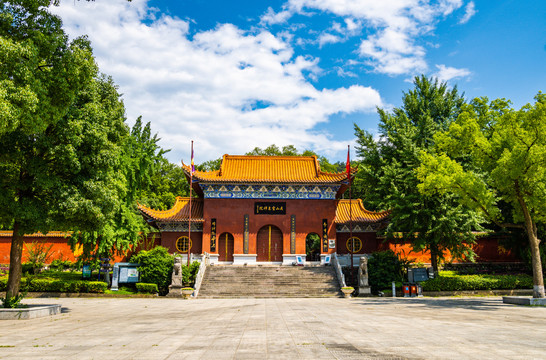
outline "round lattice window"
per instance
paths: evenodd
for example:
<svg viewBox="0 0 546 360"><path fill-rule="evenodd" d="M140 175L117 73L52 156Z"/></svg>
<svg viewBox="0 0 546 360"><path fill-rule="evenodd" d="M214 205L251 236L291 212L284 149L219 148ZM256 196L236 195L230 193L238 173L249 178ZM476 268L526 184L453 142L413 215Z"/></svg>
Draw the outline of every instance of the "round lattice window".
<svg viewBox="0 0 546 360"><path fill-rule="evenodd" d="M355 237L353 237L348 239L346 244L348 251L354 253L358 253L362 248L362 242L359 238ZM352 248L352 252L351 250Z"/></svg>
<svg viewBox="0 0 546 360"><path fill-rule="evenodd" d="M179 237L176 242L176 248L178 252L183 253L187 253L188 251L188 241L190 249L192 244L191 241L192 240L189 240L187 236L181 236L183 237Z"/></svg>

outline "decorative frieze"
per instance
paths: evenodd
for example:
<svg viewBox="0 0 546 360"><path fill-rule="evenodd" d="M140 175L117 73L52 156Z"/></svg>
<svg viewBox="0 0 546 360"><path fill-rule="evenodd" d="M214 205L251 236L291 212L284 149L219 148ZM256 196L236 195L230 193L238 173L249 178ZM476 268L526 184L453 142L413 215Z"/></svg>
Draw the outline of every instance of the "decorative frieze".
<svg viewBox="0 0 546 360"><path fill-rule="evenodd" d="M365 232L376 232L382 229L386 225L382 222L378 222L380 223L357 223L353 224L352 233L358 232L362 233ZM351 230L348 224L342 224L340 225L336 225L336 232L339 233L349 233Z"/></svg>
<svg viewBox="0 0 546 360"><path fill-rule="evenodd" d="M181 223L183 222L158 222L156 223L160 231L169 232L188 232L188 224L187 222ZM192 222L191 227L191 232L202 232L203 230L203 224L199 222L200 223L196 223Z"/></svg>
<svg viewBox="0 0 546 360"><path fill-rule="evenodd" d="M272 185L260 184L213 184L201 183L201 187L205 198L219 198L262 199L335 199L336 194L341 185L280 185L276 184Z"/></svg>

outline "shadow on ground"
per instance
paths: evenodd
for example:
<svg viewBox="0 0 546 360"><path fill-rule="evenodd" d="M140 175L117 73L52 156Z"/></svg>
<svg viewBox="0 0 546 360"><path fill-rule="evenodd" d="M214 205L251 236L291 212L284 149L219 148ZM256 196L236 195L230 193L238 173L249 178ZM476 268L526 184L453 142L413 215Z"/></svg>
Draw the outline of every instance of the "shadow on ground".
<svg viewBox="0 0 546 360"><path fill-rule="evenodd" d="M502 299L472 298L441 299L435 298L434 299L428 298L370 298L366 299L355 299L353 302L368 306L380 306L396 304L407 305L419 307L434 308L443 308L447 309L452 308L464 309L482 311L494 311L507 306L506 304L503 304Z"/></svg>

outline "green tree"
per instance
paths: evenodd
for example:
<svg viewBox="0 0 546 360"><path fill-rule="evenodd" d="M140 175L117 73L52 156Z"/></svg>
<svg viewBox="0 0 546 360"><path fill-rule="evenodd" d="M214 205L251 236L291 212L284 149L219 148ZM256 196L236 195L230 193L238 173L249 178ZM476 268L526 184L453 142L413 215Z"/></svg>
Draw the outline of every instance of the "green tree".
<svg viewBox="0 0 546 360"><path fill-rule="evenodd" d="M431 255L431 263L436 273L438 272L438 260L443 258L445 250L449 250L453 256L473 258L474 254L469 246L474 240L472 230L478 226L478 219L475 213L465 208L457 202L454 195L426 196L420 193L417 188L418 182L416 171L420 164L419 153L430 151L434 143L433 136L436 132L447 129L448 125L457 117L464 102L456 87L450 90L446 84L421 76L414 79L414 89L404 94L402 107L393 109L392 113L378 108L380 136L376 141L371 134L364 131L355 124L355 131L357 138L356 152L360 159L360 170L357 176L356 187L360 187L357 192L364 200L374 208L391 210L391 219L386 231L387 237L392 238L401 233L404 239L410 239L414 251L429 250Z"/></svg>
<svg viewBox="0 0 546 360"><path fill-rule="evenodd" d="M175 202L177 196L188 196L189 192L189 185L181 166L171 163L166 158L161 157L155 165L150 181L150 186L146 189L142 191L138 197L138 202L155 209L166 210L172 208Z"/></svg>
<svg viewBox="0 0 546 360"><path fill-rule="evenodd" d="M332 165L327 158L316 153L310 150L306 150L301 153L299 153L296 147L292 145L283 146L282 149L273 144L264 149L256 147L250 152L246 153L246 155L276 156L316 156L322 170L328 172L341 172L345 171L345 163L338 162Z"/></svg>
<svg viewBox="0 0 546 360"><path fill-rule="evenodd" d="M502 228L523 228L527 234L532 256L534 289L533 297L545 297L537 224L546 222L546 119L546 96L539 92L536 96L534 105L527 104L518 111L511 108L509 102L503 99L493 101L489 103L487 98L478 98L465 107L458 119L445 131L435 135L438 153L421 153L422 165L419 170L419 178L422 182L418 188L425 194L440 194L453 193L458 195L462 203L475 208ZM499 207L503 201L511 204L513 211L512 216L513 222L506 222Z"/></svg>
<svg viewBox="0 0 546 360"><path fill-rule="evenodd" d="M109 257L116 254L123 254L142 239L150 230L137 209L137 201L142 201L151 190L155 174L164 160L163 154L167 152L159 147L157 135L152 136L150 122L143 126L141 117L137 118L129 134L127 127L124 123L124 108L116 88L112 81L108 78L109 91L102 91L112 104L117 104L118 112L105 116L114 124L123 125L122 129L116 129L118 133L122 135L116 162L112 163L117 179L117 184L115 188L115 204L112 211L104 214L104 220L99 228L90 231L85 229L75 232L70 239L72 244L82 244L85 258L95 254L102 257ZM102 100L101 105L103 109L108 108ZM89 133L83 137L92 137Z"/></svg>
<svg viewBox="0 0 546 360"><path fill-rule="evenodd" d="M95 70L91 52L87 43L78 38L70 44L61 27L61 19L47 12L48 0L21 0L3 2L0 7L0 133L17 130L29 135L44 131L51 124L55 123L65 113L81 86L87 82Z"/></svg>
<svg viewBox="0 0 546 360"><path fill-rule="evenodd" d="M87 165L74 160L74 149L62 137L52 141L52 135L68 124L60 124L62 119L68 120L66 114L81 89L91 82L97 70L89 43L81 38L69 43L61 27L61 20L47 11L48 0L21 0L4 2L0 6L0 141L3 145L0 151L0 185L3 189L0 193L0 222L13 228L12 246L10 252L10 270L6 298L7 302L18 294L21 275L21 259L24 234L40 231L45 232L59 219L59 215L74 204L61 202L71 200L75 192L66 188L61 178ZM58 166L66 163L65 167Z"/></svg>
<svg viewBox="0 0 546 360"><path fill-rule="evenodd" d="M252 151L247 153L246 155L252 155L273 156L299 156L297 149L292 145L288 145L281 148L273 144L262 150L260 147L255 147Z"/></svg>

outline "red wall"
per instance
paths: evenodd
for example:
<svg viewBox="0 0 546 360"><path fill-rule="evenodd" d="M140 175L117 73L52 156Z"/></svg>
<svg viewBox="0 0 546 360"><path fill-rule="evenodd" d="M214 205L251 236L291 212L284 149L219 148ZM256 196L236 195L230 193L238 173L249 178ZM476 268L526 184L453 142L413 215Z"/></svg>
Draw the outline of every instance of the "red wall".
<svg viewBox="0 0 546 360"><path fill-rule="evenodd" d="M363 233L353 233L353 237L356 237L360 239L362 243L362 247L360 251L354 253L357 254L361 254L374 252L378 250L381 241L377 239L375 232L367 232ZM348 254L347 241L350 237L350 233L337 233L337 254Z"/></svg>
<svg viewBox="0 0 546 360"><path fill-rule="evenodd" d="M214 201L216 208L215 216L217 220L217 236L224 232L231 232L235 238L235 253L242 253L242 243L243 215L246 213L250 215L249 253L256 253L256 234L261 226L271 224L280 228L283 233L284 254L290 253L290 214L296 213L296 240L297 244L296 253L305 254L305 238L310 231L321 235L321 218L327 218L326 211L320 211L319 200L306 200L316 202L318 206L309 208L307 203L302 206L301 202L305 200L294 200L292 204L287 202L287 215L253 215L253 206L254 200L240 200L246 202L245 208L248 212L240 211L234 215L225 216L233 210L228 206L221 207L234 200L219 199ZM363 241L363 249L358 253L372 253L376 251L391 249L402 257L419 262L430 263L430 256L428 252L413 252L409 243L396 243L376 238L375 233L352 233ZM491 237L479 238L473 248L477 255L477 262L519 262L516 255L499 246L499 239ZM48 262L59 259L75 261L75 257L68 243L68 239L63 237L32 237L26 236L24 242L29 246L34 242L40 242L47 246L53 245L51 250L52 254ZM192 253L199 254L210 249L210 222L205 222L203 234L199 233L191 233ZM175 243L179 236L187 236L187 233L171 232L165 232L160 235L156 234L155 244L167 247L171 253L176 252ZM0 236L0 264L8 264L11 245L11 237L5 236ZM349 237L349 233L337 233L337 250L339 254L347 254L346 241ZM329 239L336 238L334 227L329 219ZM115 257L114 262L127 261L130 257L130 252L126 257L120 256ZM28 250L26 244L23 248L23 261L27 260ZM447 261L451 261L451 256L448 252L445 257ZM311 219L319 219L318 224ZM203 238L205 247L201 248ZM304 216L312 212L312 216ZM328 249L332 252L336 249Z"/></svg>
<svg viewBox="0 0 546 360"><path fill-rule="evenodd" d="M161 237L161 245L167 248L170 253L176 253L180 252L176 249L176 241L179 237L183 236L188 237L188 232L162 232ZM202 247L202 232L191 232L191 238L192 246L190 250L191 254L200 254L203 252Z"/></svg>
<svg viewBox="0 0 546 360"><path fill-rule="evenodd" d="M49 246L53 245L50 251L51 255L46 263L48 264L57 259L66 260L73 262L77 260L71 248L68 243L68 239L61 236L24 236L23 254L22 261L25 262L28 260L28 247L33 246L33 243L42 244L46 250ZM0 264L9 264L10 260L11 240L11 236L0 236ZM130 257L130 253L128 256L121 256L115 255L111 262L121 262L126 261Z"/></svg>
<svg viewBox="0 0 546 360"><path fill-rule="evenodd" d="M296 215L296 254L305 254L305 239L308 233L322 234L322 219L328 219L328 239L335 239L335 225L332 220L336 210L336 200L288 200L244 199L206 199L204 208L203 251L210 252L210 232L211 228L210 219L215 218L217 222L216 236L229 231L234 237L234 254L243 254L243 247L244 215L249 214L249 254L256 254L256 235L260 228L266 225L273 225L279 228L283 234L283 254L290 254L290 223L291 215ZM286 215L254 215L254 202L265 202L286 202ZM333 253L336 249L329 249Z"/></svg>
<svg viewBox="0 0 546 360"><path fill-rule="evenodd" d="M499 246L499 239L491 237L492 238L483 237L485 238L478 238L472 247L477 256L476 259L477 262L517 262L521 261L515 254ZM391 241L382 242L378 241L378 250L384 250L391 249L402 258L419 262L430 263L430 253L427 251L412 252L411 245L409 242L400 243L400 242L395 243ZM444 256L446 261L452 261L455 263L466 262L452 258L451 253L447 250Z"/></svg>
<svg viewBox="0 0 546 360"><path fill-rule="evenodd" d="M32 246L33 242L39 243L44 245L46 250L51 245L53 245L50 252L52 254L48 261L48 263L54 260L59 259L72 261L76 261L74 255L70 247L67 242L67 239L63 237L25 237L23 248L23 262L28 261L28 247ZM0 263L5 264L9 264L11 244L11 237L0 237Z"/></svg>

